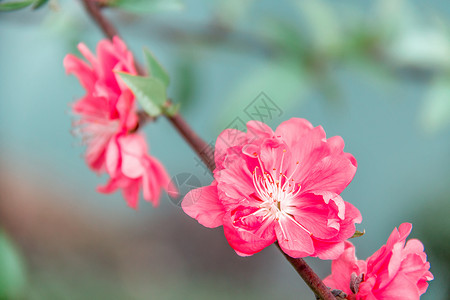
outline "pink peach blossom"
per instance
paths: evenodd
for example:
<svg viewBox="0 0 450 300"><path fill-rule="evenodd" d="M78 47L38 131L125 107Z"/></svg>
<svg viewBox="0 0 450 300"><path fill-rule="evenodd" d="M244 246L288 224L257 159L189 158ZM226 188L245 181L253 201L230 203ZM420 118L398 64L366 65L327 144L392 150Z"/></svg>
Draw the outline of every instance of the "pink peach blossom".
<svg viewBox="0 0 450 300"><path fill-rule="evenodd" d="M122 189L123 195L130 207L137 208L140 188L143 188L143 196L145 200L150 201L155 205L158 205L160 196L161 188L168 190L169 186L171 191L176 191L175 187L170 185L170 178L161 163L153 157L147 154L148 152L146 141L140 134L133 134L129 135L117 135L106 153L106 159L108 163L106 167L111 178L106 185L98 188L98 191L104 193L112 193L118 189Z"/></svg>
<svg viewBox="0 0 450 300"><path fill-rule="evenodd" d="M97 188L99 192L110 193L122 188L124 198L131 207L137 208L140 190L142 187L144 199L158 205L161 189L167 189L169 184L169 177L162 164L157 160L149 155L146 141L141 135L135 132L138 125L138 118L135 98L132 92L121 80L115 72L119 71L137 75L132 54L118 37L114 37L113 41L105 40L100 41L97 46L97 57L82 43L78 47L89 63L88 63L70 54L65 57L64 64L67 72L75 74L86 91L86 95L74 103L73 112L81 117L74 123L87 146L86 161L89 167L98 173L109 173L110 181L105 186ZM175 194L176 189L171 187Z"/></svg>
<svg viewBox="0 0 450 300"><path fill-rule="evenodd" d="M134 96L129 88L122 83L115 71L121 71L136 75L132 53L127 50L126 46L119 38L115 37L112 42L104 39L97 44L97 57L81 42L78 46L79 50L86 58L89 64L71 54L67 55L64 60L64 66L67 72L75 74L86 91L86 95L73 104L73 112L81 117L75 124L84 141L87 145L86 160L89 167L95 171L100 172L105 171L105 154L112 138L117 134L128 132L136 127L138 121Z"/></svg>
<svg viewBox="0 0 450 300"><path fill-rule="evenodd" d="M365 300L377 300L400 299L409 300L420 299L420 297L426 290L428 286L427 281L433 280L433 276L429 270L430 264L427 260L423 245L418 239L411 239L405 244L406 239L411 231L412 227L411 223L404 223L399 226L399 229L395 228L391 234L386 244L366 260L357 260L355 253L355 248L350 242L346 242L344 253L336 260L332 261L332 274L325 279L324 283L333 289L338 289L342 290L349 295L348 299ZM350 289L352 283L352 278L359 278L363 281Z"/></svg>
<svg viewBox="0 0 450 300"><path fill-rule="evenodd" d="M263 123L256 121L248 121L246 133L233 129L228 129L221 133L215 145L215 163L214 180L211 185L194 190L187 194L182 203L183 211L206 227L223 226L225 235L232 248L240 255L244 256L256 253L277 241L284 252L293 257L317 256L324 259L332 259L338 257L344 250L344 241L355 233L355 223L361 222L361 215L353 205L344 201L339 195L352 179L356 170L356 161L351 154L343 152L344 144L342 138L337 136L327 139L322 127L313 127L307 120L294 118L282 123L275 131Z"/></svg>

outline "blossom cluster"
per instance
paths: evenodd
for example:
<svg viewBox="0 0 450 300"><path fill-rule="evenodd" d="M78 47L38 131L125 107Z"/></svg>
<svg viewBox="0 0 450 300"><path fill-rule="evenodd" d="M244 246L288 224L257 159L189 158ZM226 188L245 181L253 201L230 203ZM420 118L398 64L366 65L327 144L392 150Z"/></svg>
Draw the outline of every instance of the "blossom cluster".
<svg viewBox="0 0 450 300"><path fill-rule="evenodd" d="M279 125L275 131L263 123L255 121L247 122L247 132L229 128L220 134L216 142L214 180L211 185L193 190L187 194L182 203L183 210L201 224L211 228L223 226L224 233L231 247L241 256L253 255L276 241L285 253L294 258L316 256L322 259L332 259L332 274L323 281L332 289L341 290L347 299L367 300L400 299L418 299L427 289L428 281L433 279L422 243L414 239L404 243L413 226L406 222L392 232L387 244L365 261L356 260L354 247L348 240L355 232L355 223L360 223L362 218L358 209L341 198L340 194L353 178L358 164L351 154L344 152L344 141L338 136L327 139L322 126L314 127L305 119L293 118Z"/></svg>
<svg viewBox="0 0 450 300"><path fill-rule="evenodd" d="M345 249L341 256L332 262L332 274L325 279L324 283L332 288L339 289L348 294L350 299L362 300L389 299L411 300L418 299L426 290L428 286L427 281L433 280L433 276L429 270L430 264L427 260L423 245L418 239L411 239L405 244L406 238L410 233L413 226L409 223L403 223L399 227L394 229L389 238L387 243L366 260L357 260L355 253L355 248L350 242L346 242Z"/></svg>
<svg viewBox="0 0 450 300"><path fill-rule="evenodd" d="M96 56L82 43L77 46L79 50L88 61L86 62L71 54L67 55L64 60L64 66L67 72L76 75L86 92L84 96L73 104L72 111L81 118L74 122L77 132L82 136L83 142L87 145L86 162L91 169L99 174L106 173L110 176L107 184L98 188L100 193L112 193L120 188L129 206L137 209L140 190L142 188L144 199L158 205L161 189L168 189L170 179L163 165L155 158L148 154L148 145L143 135L137 131L139 120L135 97L131 90L123 83L116 72L123 72L133 75L137 75L134 59L132 54L117 36L112 41L104 40L98 42Z"/></svg>
<svg viewBox="0 0 450 300"><path fill-rule="evenodd" d="M357 168L357 162L353 155L344 151L344 142L340 135L328 138L322 126L315 127L305 119L293 118L282 123L274 130L262 122L248 121L246 132L235 129L226 129L218 137L214 148L214 180L210 185L190 191L183 200L182 207L185 213L206 227L213 228L223 226L224 234L229 244L239 256L250 256L276 242L285 253L294 258L311 256L332 260L332 274L323 280L330 288L341 290L347 299L365 300L386 299L419 299L433 278L422 243L414 239L405 242L413 226L408 223L402 224L392 232L386 244L366 260L358 260L355 255L355 247L347 240L355 234L355 224L362 222L362 216L355 206L343 200L340 195L353 179ZM134 59L131 53L120 39L116 37L111 41L105 40L98 43L96 56L82 43L78 48L88 62L68 54L63 62L67 72L76 74L87 94L73 104L73 112L80 117L74 124L87 145L86 162L91 169L100 174L105 173L109 175L109 183L98 188L98 192L109 193L121 189L130 207L137 208L141 188L145 200L158 204L161 189L175 190L163 165L155 158L149 155L147 142L142 134L138 132L139 120L135 97L129 87L118 76L117 71L137 75Z"/></svg>

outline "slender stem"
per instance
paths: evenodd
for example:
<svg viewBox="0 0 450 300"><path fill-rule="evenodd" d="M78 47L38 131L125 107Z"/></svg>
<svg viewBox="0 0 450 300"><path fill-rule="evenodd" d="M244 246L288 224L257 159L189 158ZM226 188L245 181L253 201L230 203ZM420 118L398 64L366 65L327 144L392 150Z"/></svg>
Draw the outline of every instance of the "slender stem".
<svg viewBox="0 0 450 300"><path fill-rule="evenodd" d="M178 113L173 116L166 116L172 125L176 128L179 133L192 148L212 172L215 168L213 148L202 139L194 131ZM276 242L278 248L306 283L319 298L323 300L334 300L336 299L314 271L309 266L302 258L293 258L284 253ZM110 22L101 14L100 7L94 0L82 0L83 3L87 11L106 36L111 39L115 36L118 36L118 32ZM145 75L145 73L140 65L136 64L137 71L141 75Z"/></svg>
<svg viewBox="0 0 450 300"><path fill-rule="evenodd" d="M305 282L319 299L326 300L336 300L336 299L331 292L329 288L328 289L320 278L302 258L293 258L283 252L278 243L279 242L275 242L275 244L280 251L282 252L285 257L290 263Z"/></svg>
<svg viewBox="0 0 450 300"><path fill-rule="evenodd" d="M101 12L100 7L100 3L94 0L82 0L82 2L86 10L107 37L112 40L114 36L119 36L119 34L116 28L105 18Z"/></svg>
<svg viewBox="0 0 450 300"><path fill-rule="evenodd" d="M214 153L214 149L195 133L192 129L182 117L181 115L177 113L173 116L167 116L168 119L171 123L183 137L185 140L202 160L212 173L215 168Z"/></svg>

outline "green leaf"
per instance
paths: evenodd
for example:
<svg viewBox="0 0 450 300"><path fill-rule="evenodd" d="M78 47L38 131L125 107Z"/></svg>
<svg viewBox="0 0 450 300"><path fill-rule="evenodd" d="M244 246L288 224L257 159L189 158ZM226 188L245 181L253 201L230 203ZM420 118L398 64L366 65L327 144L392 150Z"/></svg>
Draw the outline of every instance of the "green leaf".
<svg viewBox="0 0 450 300"><path fill-rule="evenodd" d="M165 69L155 57L148 49L144 48L144 52L147 64L148 72L151 76L156 78L163 82L167 89L170 83L170 78L166 70Z"/></svg>
<svg viewBox="0 0 450 300"><path fill-rule="evenodd" d="M48 2L50 0L35 0L34 4L33 5L33 9L35 10L39 8Z"/></svg>
<svg viewBox="0 0 450 300"><path fill-rule="evenodd" d="M237 26L240 22L246 16L250 10L252 5L256 1L252 0L220 0L216 6L214 13L215 17L216 17L215 22L225 28L232 28Z"/></svg>
<svg viewBox="0 0 450 300"><path fill-rule="evenodd" d="M19 299L22 292L25 286L25 270L23 262L16 248L11 241L4 232L0 230L0 299Z"/></svg>
<svg viewBox="0 0 450 300"><path fill-rule="evenodd" d="M153 13L161 11L174 10L180 10L184 8L182 1L178 0L114 0L110 5L133 13L140 14Z"/></svg>
<svg viewBox="0 0 450 300"><path fill-rule="evenodd" d="M299 11L302 15L307 27L308 27L314 44L324 50L328 50L328 48L335 46L339 43L342 35L340 26L341 22L339 18L338 12L336 12L336 8L331 5L328 1L319 0L311 1L298 1L294 0L293 2L297 5Z"/></svg>
<svg viewBox="0 0 450 300"><path fill-rule="evenodd" d="M153 77L145 77L135 76L128 74L118 72L119 76L125 83L133 92L135 96L139 103L147 114L153 117L161 115L165 110L164 105L166 102L167 97L166 94L166 88L164 84L158 79Z"/></svg>
<svg viewBox="0 0 450 300"><path fill-rule="evenodd" d="M349 238L355 238L363 236L365 234L365 230L361 231L363 232L356 230L353 236Z"/></svg>
<svg viewBox="0 0 450 300"><path fill-rule="evenodd" d="M28 6L34 2L34 0L27 0L25 1L20 1L1 3L0 6L0 11L9 11L18 10L24 8Z"/></svg>

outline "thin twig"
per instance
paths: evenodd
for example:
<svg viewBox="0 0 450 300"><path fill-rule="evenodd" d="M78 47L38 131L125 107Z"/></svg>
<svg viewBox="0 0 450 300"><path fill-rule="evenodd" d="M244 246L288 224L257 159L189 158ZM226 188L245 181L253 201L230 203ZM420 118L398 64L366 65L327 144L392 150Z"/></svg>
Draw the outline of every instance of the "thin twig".
<svg viewBox="0 0 450 300"><path fill-rule="evenodd" d="M276 247L282 252L285 257L290 263L305 282L319 299L328 300L336 300L336 299L331 292L329 288L328 289L320 278L302 258L293 258L288 255L282 251L281 247L279 246L278 242L275 242Z"/></svg>
<svg viewBox="0 0 450 300"><path fill-rule="evenodd" d="M107 37L112 40L114 36L119 36L119 34L115 27L105 18L101 12L100 8L100 4L97 1L93 0L82 0L82 2L86 10Z"/></svg>

